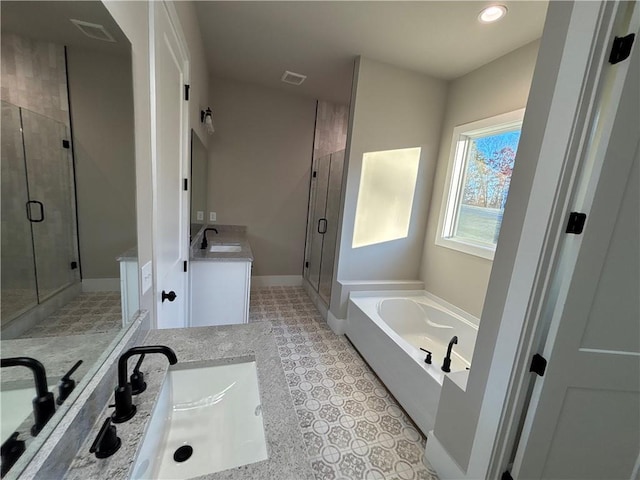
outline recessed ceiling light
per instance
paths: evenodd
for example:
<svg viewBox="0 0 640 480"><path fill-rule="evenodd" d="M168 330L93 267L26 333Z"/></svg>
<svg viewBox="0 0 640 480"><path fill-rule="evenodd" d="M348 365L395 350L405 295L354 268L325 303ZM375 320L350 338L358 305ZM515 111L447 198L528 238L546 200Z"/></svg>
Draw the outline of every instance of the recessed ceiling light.
<svg viewBox="0 0 640 480"><path fill-rule="evenodd" d="M482 10L478 17L479 21L483 23L491 23L496 21L502 18L506 15L507 11L506 7L502 5L492 5Z"/></svg>

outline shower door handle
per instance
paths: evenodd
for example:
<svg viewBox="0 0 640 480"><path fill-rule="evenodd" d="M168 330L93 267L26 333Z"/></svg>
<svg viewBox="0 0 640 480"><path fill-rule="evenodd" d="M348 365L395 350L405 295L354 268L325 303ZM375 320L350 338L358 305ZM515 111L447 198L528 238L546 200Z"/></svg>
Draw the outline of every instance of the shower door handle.
<svg viewBox="0 0 640 480"><path fill-rule="evenodd" d="M322 218L318 220L317 232L320 234L324 234L328 231L327 230L328 223L326 218ZM321 228L322 222L324 222L323 228Z"/></svg>
<svg viewBox="0 0 640 480"><path fill-rule="evenodd" d="M30 201L27 201L26 204L27 217L30 222L37 223L44 221L44 207L42 202L38 201L32 201L34 200ZM40 216L38 219L34 219L31 215L31 204L35 204L39 206L40 212Z"/></svg>

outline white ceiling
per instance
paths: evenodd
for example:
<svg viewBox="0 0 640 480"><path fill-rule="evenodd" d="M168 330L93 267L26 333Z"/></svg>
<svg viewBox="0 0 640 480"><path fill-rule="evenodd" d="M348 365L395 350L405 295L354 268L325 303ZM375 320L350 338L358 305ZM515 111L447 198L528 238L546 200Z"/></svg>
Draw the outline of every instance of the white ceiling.
<svg viewBox="0 0 640 480"><path fill-rule="evenodd" d="M482 24L477 21L478 13L492 1L276 1L197 1L196 5L206 54L212 75L256 83L318 98L346 103L349 99L354 59L359 55L444 79L456 78L541 37L547 6L547 1L516 1L499 1L508 8L508 16L494 24ZM284 84L279 80L285 69L307 75L307 80L299 87Z"/></svg>
<svg viewBox="0 0 640 480"><path fill-rule="evenodd" d="M40 40L66 45L107 52L129 54L130 50L130 44L127 38L113 19L101 1L11 1L1 0L0 7L1 32L13 33ZM71 23L70 18L101 25L115 38L114 43L93 39L83 34L75 25Z"/></svg>

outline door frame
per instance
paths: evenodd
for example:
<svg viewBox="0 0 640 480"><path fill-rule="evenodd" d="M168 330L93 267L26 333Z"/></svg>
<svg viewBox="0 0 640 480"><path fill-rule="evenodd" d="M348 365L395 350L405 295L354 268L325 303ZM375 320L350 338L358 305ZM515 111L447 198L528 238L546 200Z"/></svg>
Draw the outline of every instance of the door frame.
<svg viewBox="0 0 640 480"><path fill-rule="evenodd" d="M524 317L517 333L511 330L510 341L516 341L515 355L508 359L513 361L493 443L485 448L491 449L487 462L486 478L499 478L510 466L510 462L520 436L521 420L529 407L532 383L536 379L528 372L533 353L542 352L546 342L549 326L550 312L557 308L553 279L563 268L572 271L574 264L565 264L559 255L566 240L565 226L570 211L590 212L593 188L600 176L604 153L612 135L611 129L618 109L609 107L619 105L629 64L628 60L611 69L608 58L614 36L638 31L640 20L640 5L636 4L632 15L626 13L621 2L574 2L569 34L574 33L576 39L590 46L584 59L585 73L583 87L575 113L571 135L567 139L562 169L550 179L554 194L554 207L551 212L543 242L534 260L528 260L523 256L514 262L514 271L528 264L535 273L529 294ZM508 340L509 328L502 328L508 321L508 308L504 308L497 344ZM479 433L492 419L485 412L491 409L485 396L478 426ZM486 392L490 392L501 373L492 369L487 382ZM597 124L602 128L605 136L598 140L593 132ZM521 295L509 292L504 307ZM505 363L503 358L496 362L498 347L491 363ZM533 228L535 221L525 222L523 232L527 231L529 222ZM571 63L563 57L560 68ZM582 237L578 237L573 248L578 248ZM531 198L535 198L536 186L534 181Z"/></svg>
<svg viewBox="0 0 640 480"><path fill-rule="evenodd" d="M159 216L158 207L157 160L157 124L156 120L157 106L155 79L155 39L156 35L155 26L155 8L165 8L170 22L178 40L178 46L182 55L186 59L184 63L184 81L186 85L190 85L190 68L191 60L185 36L176 9L172 2L162 1L149 2L149 67L151 144L152 209L152 226L153 230L152 245L153 284L152 290L154 310L151 321L153 328L158 328L159 299L158 294L158 255L156 245L158 230L158 220ZM189 163L190 135L189 109L188 105L183 109L182 118L183 131L181 133L183 139L182 146L182 177L190 179ZM180 227L182 238L188 238L189 233L189 191L182 190L183 200L183 221ZM185 286L183 315L184 327L188 325L189 282L185 280ZM182 254L184 259L188 261L189 257L189 242L185 242L185 248Z"/></svg>

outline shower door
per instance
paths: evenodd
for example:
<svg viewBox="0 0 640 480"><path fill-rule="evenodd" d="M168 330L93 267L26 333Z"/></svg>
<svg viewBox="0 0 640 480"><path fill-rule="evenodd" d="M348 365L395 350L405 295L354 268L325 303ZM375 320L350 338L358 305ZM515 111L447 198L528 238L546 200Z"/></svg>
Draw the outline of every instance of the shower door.
<svg viewBox="0 0 640 480"><path fill-rule="evenodd" d="M1 263L2 281L1 288L2 322L3 326L24 312L45 300L64 288L79 280L77 256L75 203L72 157L68 142L70 134L66 126L59 122L17 106L2 102L2 149L1 153L2 175L2 230Z"/></svg>
<svg viewBox="0 0 640 480"><path fill-rule="evenodd" d="M331 294L331 287L337 239L338 222L344 160L344 150L336 152L319 158L314 162L313 172L309 221L307 241L307 251L305 267L305 277L325 302L329 305Z"/></svg>
<svg viewBox="0 0 640 480"><path fill-rule="evenodd" d="M33 248L30 223L25 214L25 206L29 200L19 107L3 102L1 102L1 199L1 310L0 314L2 325L21 313L36 305L38 303Z"/></svg>
<svg viewBox="0 0 640 480"><path fill-rule="evenodd" d="M25 158L27 169L29 192L28 214L32 228L38 291L38 298L41 302L75 281L78 277L75 236L75 218L72 157L70 148L63 147L63 141L70 139L69 131L64 124L22 108L22 118ZM74 267L71 262L76 262Z"/></svg>

